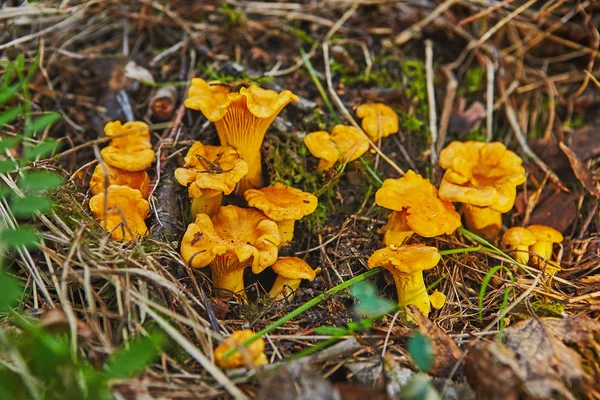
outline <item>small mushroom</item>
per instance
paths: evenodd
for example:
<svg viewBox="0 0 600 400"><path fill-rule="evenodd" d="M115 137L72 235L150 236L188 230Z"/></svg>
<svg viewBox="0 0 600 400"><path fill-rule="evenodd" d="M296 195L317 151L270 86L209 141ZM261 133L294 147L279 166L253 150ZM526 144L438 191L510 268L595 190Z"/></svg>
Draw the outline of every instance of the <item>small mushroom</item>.
<svg viewBox="0 0 600 400"><path fill-rule="evenodd" d="M358 129L354 127L342 125L336 125L330 133L323 131L312 132L305 136L304 142L311 154L320 159L317 169L321 171L331 168L338 161L345 163L355 160L364 154L369 149L369 142L366 136Z"/></svg>
<svg viewBox="0 0 600 400"><path fill-rule="evenodd" d="M441 292L436 289L433 293L429 296L431 305L434 309L438 310L442 308L445 304L447 298L445 294Z"/></svg>
<svg viewBox="0 0 600 400"><path fill-rule="evenodd" d="M144 198L148 197L150 183L150 179L146 171L126 171L109 165L105 163L104 168L101 164L97 165L92 175L90 182L90 187L92 195L95 195L104 191L105 182L108 182L108 186L113 185L118 185L127 186L133 189L139 190ZM105 176L104 169L108 172L108 176Z"/></svg>
<svg viewBox="0 0 600 400"><path fill-rule="evenodd" d="M519 263L526 265L529 260L529 246L533 246L537 240L534 234L525 228L519 227L512 227L503 234L502 241L504 245L515 251L515 260Z"/></svg>
<svg viewBox="0 0 600 400"><path fill-rule="evenodd" d="M399 121L396 112L388 106L382 103L370 103L360 105L356 110L357 116L362 119L361 125L363 129L368 135L373 142L377 142L381 138L397 133L399 129Z"/></svg>
<svg viewBox="0 0 600 400"><path fill-rule="evenodd" d="M194 223L189 225L181 243L181 256L188 266L195 268L210 266L212 274L213 286L218 289L236 293L245 298L244 290L243 273L245 268L251 267L253 273L257 274L273 264L277 259L280 237L278 228L276 223L265 216L262 212L252 209L246 209L231 205L222 207L212 219L207 214L198 214Z"/></svg>
<svg viewBox="0 0 600 400"><path fill-rule="evenodd" d="M151 145L149 128L147 124L137 121L123 124L119 121L114 121L107 124L104 129L106 136L113 138L107 147L101 150L102 157L105 163L111 166L119 168L126 171L143 171L149 168L154 160L155 154Z"/></svg>
<svg viewBox="0 0 600 400"><path fill-rule="evenodd" d="M463 203L467 228L489 240L495 239L498 235L502 225L502 213L506 213L513 207L516 196L516 186L525 182L526 178L521 158L499 142L487 143L472 141L462 142L454 141L441 151L439 157L439 165L446 170L439 188L439 196L444 200Z"/></svg>
<svg viewBox="0 0 600 400"><path fill-rule="evenodd" d="M201 111L209 121L214 122L222 146L231 146L238 151L242 159L248 163L248 174L239 182L238 193L243 193L246 189L263 187L261 154L260 150L267 130L275 118L289 102L300 100L297 96L287 90L280 93L255 86L240 89L239 93L230 91L228 87L217 82L208 83L199 78L194 78L186 99L184 103L187 108Z"/></svg>
<svg viewBox="0 0 600 400"><path fill-rule="evenodd" d="M410 312L407 306L411 304L416 306L427 317L431 308L429 295L427 293L422 271L431 269L435 267L439 261L441 257L436 248L422 245L402 245L400 246L391 246L375 251L368 260L368 266L370 269L380 267L387 269L392 275L395 282L399 302L403 305L410 317Z"/></svg>
<svg viewBox="0 0 600 400"><path fill-rule="evenodd" d="M142 236L147 234L148 230L144 220L148 215L150 210L149 203L142 197L142 193L138 190L125 186L111 185L106 190L99 193L92 197L89 202L89 207L95 217L102 220L104 228L111 234L114 239L128 241Z"/></svg>
<svg viewBox="0 0 600 400"><path fill-rule="evenodd" d="M317 275L322 269L318 268L314 271L311 266L301 259L297 257L280 257L271 267L278 275L269 293L270 297L275 300L280 300L289 296L293 296L293 294L298 288L302 280L306 280L313 281Z"/></svg>
<svg viewBox="0 0 600 400"><path fill-rule="evenodd" d="M226 358L225 354L229 351L244 343L247 340L254 336L254 331L247 329L235 331L226 339L218 345L214 352L214 357L216 362L219 367L227 369L239 368L246 366L259 366L268 364L268 360L264 352L265 346L264 340L260 338L248 345L242 347Z"/></svg>
<svg viewBox="0 0 600 400"><path fill-rule="evenodd" d="M551 262L553 246L554 243L561 243L563 240L563 235L557 230L551 227L542 225L530 225L526 229L534 235L537 241L530 247L530 251L534 254L531 257L533 264L539 268L543 267L545 261L547 264L547 271L549 275L552 275L561 268L557 265Z"/></svg>
<svg viewBox="0 0 600 400"><path fill-rule="evenodd" d="M414 232L424 237L432 237L452 233L461 226L460 215L456 212L452 203L439 198L437 189L431 182L409 169L403 177L396 179L386 179L381 187L376 193L376 203L383 207L393 210L392 214L389 219L384 238L386 245L400 245Z"/></svg>
<svg viewBox="0 0 600 400"><path fill-rule="evenodd" d="M231 147L205 146L197 140L191 147L186 155L184 167L175 169L175 178L182 185L188 187L188 193L192 201L191 210L194 217L201 213L207 214L211 217L216 215L221 204L223 194L228 195L233 192L237 183L248 173L248 164L243 160L235 149Z"/></svg>
<svg viewBox="0 0 600 400"><path fill-rule="evenodd" d="M263 211L266 216L277 223L281 237L281 245L289 243L293 237L295 222L315 211L318 203L317 197L302 190L284 185L280 183L276 183L271 186L260 189L261 190L251 189L247 190L244 194L249 206Z"/></svg>

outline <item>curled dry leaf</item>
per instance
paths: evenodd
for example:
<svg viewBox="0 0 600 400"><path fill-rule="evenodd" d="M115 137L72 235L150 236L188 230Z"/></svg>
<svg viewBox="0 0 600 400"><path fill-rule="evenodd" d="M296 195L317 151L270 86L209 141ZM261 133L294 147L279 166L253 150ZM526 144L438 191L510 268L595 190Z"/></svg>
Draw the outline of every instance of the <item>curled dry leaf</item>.
<svg viewBox="0 0 600 400"><path fill-rule="evenodd" d="M561 149L567 157L575 175L589 192L591 194L597 198L600 198L600 191L597 180L595 180L592 174L575 152L567 146L562 142L560 142L559 145Z"/></svg>

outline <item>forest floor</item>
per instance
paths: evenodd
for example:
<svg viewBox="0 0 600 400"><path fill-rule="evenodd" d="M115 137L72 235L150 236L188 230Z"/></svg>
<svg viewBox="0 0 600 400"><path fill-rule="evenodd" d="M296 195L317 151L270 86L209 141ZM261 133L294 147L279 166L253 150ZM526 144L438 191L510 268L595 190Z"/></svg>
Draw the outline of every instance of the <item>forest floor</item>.
<svg viewBox="0 0 600 400"><path fill-rule="evenodd" d="M78 353L94 365L100 365L116 348L152 330L164 331L169 340L158 361L137 377L112 382L114 392L122 398L188 399L222 397L292 398L297 391L307 398L385 398L403 392L406 398L426 398L410 392L405 383L417 376L418 364L406 343L418 331L430 340L435 363L426 371L432 386L444 398L600 398L600 188L600 65L600 5L589 1L507 1L492 3L463 0L428 1L349 0L292 2L196 1L118 1L90 0L34 3L16 8L16 1L0 1L0 71L6 72L6 63L23 55L25 68L38 68L27 87L32 113L60 112L60 121L31 140L56 139L61 146L50 158L35 161L35 167L59 172L66 182L53 193L54 212L33 222L44 238L40 248L7 254L6 266L27 288L19 309L42 322L51 310L61 309L59 318L76 333ZM425 274L425 282L446 295L446 304L415 327L400 311L372 320L369 327L356 328L357 292L339 291L264 336L269 367L224 371L212 364L213 350L226 335L237 329L262 330L319 295L367 271L368 256L384 246L380 232L390 211L376 205L374 197L381 181L411 169L439 185L443 172L437 164L438 152L452 140L484 140L500 141L523 158L528 183L519 187L515 207L503 216L505 227L545 224L562 231L565 239L554 253L562 269L552 278L536 268L519 268L505 254L474 250L482 244L459 232L444 237L410 239L443 250L475 248L468 252L444 255L438 267ZM190 220L188 192L171 177L194 140L218 145L215 127L200 113L182 105L193 76L237 86L253 83L277 91L290 90L301 99L288 105L270 127L263 145L264 174L269 182L282 182L319 195L318 211L298 222L293 242L280 250L279 256L298 256L322 271L313 282L304 282L294 298L272 302L266 294L276 276L272 271L245 275L249 303L214 296L208 269L189 269L179 255L179 242ZM89 211L89 179L105 143L104 124L115 120L148 122L157 161L151 168L150 235L134 242L111 241ZM372 150L361 159L322 173L301 140L307 133L352 123L356 106L368 102L383 102L400 116L400 131L377 144L389 162ZM382 272L369 279L382 297L396 298L392 278ZM2 127L3 137L17 134L23 126L20 119Z"/></svg>

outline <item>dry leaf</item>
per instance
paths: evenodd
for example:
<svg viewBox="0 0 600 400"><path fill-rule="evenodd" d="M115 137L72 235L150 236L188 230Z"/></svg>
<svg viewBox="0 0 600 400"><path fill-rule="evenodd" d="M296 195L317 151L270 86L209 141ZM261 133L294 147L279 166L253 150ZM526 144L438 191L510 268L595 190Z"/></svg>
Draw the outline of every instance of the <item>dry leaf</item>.
<svg viewBox="0 0 600 400"><path fill-rule="evenodd" d="M600 198L600 190L598 187L597 181L594 179L591 173L574 151L567 146L562 142L558 144L567 157L576 176L582 183L587 190L595 197Z"/></svg>
<svg viewBox="0 0 600 400"><path fill-rule="evenodd" d="M577 196L573 194L563 192L558 190L537 204L530 217L529 224L539 224L551 226L563 233L565 233L577 216Z"/></svg>

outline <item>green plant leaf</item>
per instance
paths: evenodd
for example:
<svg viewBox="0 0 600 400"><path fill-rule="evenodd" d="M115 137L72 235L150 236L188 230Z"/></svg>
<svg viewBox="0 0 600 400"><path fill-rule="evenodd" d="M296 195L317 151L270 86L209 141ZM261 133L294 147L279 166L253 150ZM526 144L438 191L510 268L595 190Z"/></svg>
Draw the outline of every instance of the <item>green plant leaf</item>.
<svg viewBox="0 0 600 400"><path fill-rule="evenodd" d="M125 378L133 376L140 372L156 358L166 341L164 335L157 333L153 333L148 336L142 337L135 340L130 344L128 348L122 347L117 350L113 355L111 360L107 366L107 370L110 376L114 378Z"/></svg>
<svg viewBox="0 0 600 400"><path fill-rule="evenodd" d="M0 138L0 153L4 153L7 149L13 148L15 146L21 141L21 137L20 136L16 136L14 137L10 137Z"/></svg>
<svg viewBox="0 0 600 400"><path fill-rule="evenodd" d="M17 304L22 294L22 288L16 279L15 279L8 273L4 269L0 268L0 312L6 312Z"/></svg>
<svg viewBox="0 0 600 400"><path fill-rule="evenodd" d="M20 85L18 84L14 84L4 89L0 89L0 106L4 104L8 101L12 99L20 89Z"/></svg>
<svg viewBox="0 0 600 400"><path fill-rule="evenodd" d="M0 173L4 173L2 174L9 173L15 171L18 167L19 166L18 162L11 160L0 160Z"/></svg>
<svg viewBox="0 0 600 400"><path fill-rule="evenodd" d="M58 187L63 184L63 178L59 174L49 171L37 170L33 170L25 173L19 182L19 186L23 189L27 189L32 191L36 191L49 190Z"/></svg>
<svg viewBox="0 0 600 400"><path fill-rule="evenodd" d="M13 193L13 190L8 187L0 187L0 200L7 198Z"/></svg>
<svg viewBox="0 0 600 400"><path fill-rule="evenodd" d="M434 352L430 340L425 336L418 332L416 332L413 336L408 339L407 348L411 355L413 362L424 372L429 372L434 363Z"/></svg>
<svg viewBox="0 0 600 400"><path fill-rule="evenodd" d="M349 334L350 333L348 329L344 328L337 327L331 326L322 326L314 329L314 333L321 335L340 336L344 336Z"/></svg>
<svg viewBox="0 0 600 400"><path fill-rule="evenodd" d="M34 247L38 244L39 238L39 234L32 228L24 227L20 227L15 229L10 228L6 228L0 231L0 240L3 244L9 248L14 249L20 246L24 246L30 248Z"/></svg>
<svg viewBox="0 0 600 400"><path fill-rule="evenodd" d="M367 282L359 282L351 289L351 293L358 299L358 303L353 310L358 314L368 316L382 315L393 310L395 308L395 304L389 300L378 296L375 286Z"/></svg>
<svg viewBox="0 0 600 400"><path fill-rule="evenodd" d="M34 133L45 129L61 119L61 113L51 112L38 117L30 124L25 127L25 133L28 134Z"/></svg>
<svg viewBox="0 0 600 400"><path fill-rule="evenodd" d="M39 157L44 158L49 156L56 151L59 147L59 143L54 140L47 140L34 146L24 146L23 153L23 157L27 160L31 161Z"/></svg>
<svg viewBox="0 0 600 400"><path fill-rule="evenodd" d="M22 112L22 108L19 106L17 106L1 113L0 116L0 126L7 124L8 124L17 118Z"/></svg>
<svg viewBox="0 0 600 400"><path fill-rule="evenodd" d="M23 198L13 198L10 206L13 213L16 217L29 217L33 216L37 212L44 214L49 212L52 208L52 201L44 196L30 196Z"/></svg>

